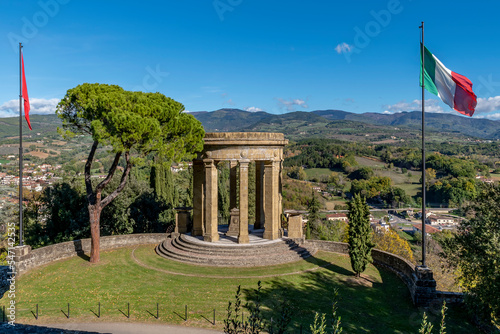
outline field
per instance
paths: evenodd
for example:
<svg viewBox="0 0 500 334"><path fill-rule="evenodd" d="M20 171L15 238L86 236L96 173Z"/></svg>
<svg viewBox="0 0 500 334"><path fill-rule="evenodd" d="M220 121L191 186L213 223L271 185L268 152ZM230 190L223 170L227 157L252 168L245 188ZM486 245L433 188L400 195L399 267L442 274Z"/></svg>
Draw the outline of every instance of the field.
<svg viewBox="0 0 500 334"><path fill-rule="evenodd" d="M386 164L378 159L374 158L362 157L356 156L355 159L360 167L364 167L366 166L371 168L375 170L376 169L381 169L386 167Z"/></svg>
<svg viewBox="0 0 500 334"><path fill-rule="evenodd" d="M491 173L490 175L491 179L492 179L496 181L500 181L500 174Z"/></svg>
<svg viewBox="0 0 500 334"><path fill-rule="evenodd" d="M420 192L422 187L421 184L417 183L412 183L414 184L402 184L396 185L404 190L405 190L406 194L410 196L416 196L418 191L419 192Z"/></svg>
<svg viewBox="0 0 500 334"><path fill-rule="evenodd" d="M189 265L167 260L156 255L152 244L131 248L125 248L101 253L101 263L91 266L86 255L63 260L32 270L17 280L16 291L17 316L20 323L38 324L60 322L92 322L96 321L115 322L139 322L183 324L190 326L221 329L228 302L233 301L237 286L241 284L243 300L252 301L255 297L254 291L259 280L263 281L262 304L264 319L278 318L279 300L288 300L293 310L290 332L298 332L300 326L307 329L313 321L315 312L331 314L331 305L334 288L339 288L339 313L345 333L417 333L423 311L412 305L408 290L396 275L370 265L359 280L355 279L351 271L349 258L339 254L321 252L306 260L284 265L249 268L218 268ZM475 331L466 323L459 309L450 309L447 318L447 328L450 333L469 333ZM431 310L427 312L434 322L438 321L437 310ZM2 306L9 302L6 295L0 302ZM156 320L156 303L159 303L159 318ZM39 320L34 319L37 304L39 312ZM67 318L68 302L70 306L71 318ZM98 302L101 306L100 315L98 319ZM212 324L214 308L216 324ZM184 318L187 304L187 319ZM126 303L130 303L130 314Z"/></svg>
<svg viewBox="0 0 500 334"><path fill-rule="evenodd" d="M29 155L34 156L39 158L44 159L50 156L50 154L38 151L30 151L32 152L25 153L25 155Z"/></svg>
<svg viewBox="0 0 500 334"><path fill-rule="evenodd" d="M421 186L419 182L420 178L420 173L417 171L410 171L411 176L408 176L408 173L403 174L400 168L387 169L386 164L379 160L371 158L357 156L355 159L358 163L358 167L369 167L373 169L376 176L383 177L389 177L393 181L393 185L403 189L410 196L416 196L421 189ZM309 168L304 170L309 180L316 178L319 182L323 178L327 178L332 172L332 170L325 168ZM346 182L344 189L349 192L350 187L350 183ZM496 174L492 174L492 178L495 177ZM498 174L498 178L500 181L500 174Z"/></svg>
<svg viewBox="0 0 500 334"><path fill-rule="evenodd" d="M316 178L320 181L322 177L328 177L332 172L333 171L328 168L308 168L304 170L307 176L308 180L310 180L314 178Z"/></svg>

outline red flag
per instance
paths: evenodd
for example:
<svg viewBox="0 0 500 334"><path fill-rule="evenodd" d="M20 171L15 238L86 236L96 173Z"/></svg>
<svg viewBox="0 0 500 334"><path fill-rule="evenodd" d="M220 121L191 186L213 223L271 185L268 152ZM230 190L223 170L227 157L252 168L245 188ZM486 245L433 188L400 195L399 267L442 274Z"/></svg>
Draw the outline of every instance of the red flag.
<svg viewBox="0 0 500 334"><path fill-rule="evenodd" d="M21 54L22 74L22 97L24 101L24 108L25 118L29 127L30 130L32 130L31 123L30 125L29 115L30 107L28 94L25 75L24 64L23 55Z"/></svg>

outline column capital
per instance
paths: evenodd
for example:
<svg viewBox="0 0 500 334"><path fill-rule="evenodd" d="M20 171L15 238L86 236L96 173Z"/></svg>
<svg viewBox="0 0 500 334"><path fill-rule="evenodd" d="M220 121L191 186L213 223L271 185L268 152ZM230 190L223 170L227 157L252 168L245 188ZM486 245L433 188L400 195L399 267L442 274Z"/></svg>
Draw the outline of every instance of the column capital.
<svg viewBox="0 0 500 334"><path fill-rule="evenodd" d="M274 160L264 160L266 161L262 161L264 162L264 166L269 168L270 167L274 167L278 165L276 164L280 161Z"/></svg>
<svg viewBox="0 0 500 334"><path fill-rule="evenodd" d="M249 164L252 161L248 159L241 159L243 160L238 160L239 166L241 168L248 168Z"/></svg>
<svg viewBox="0 0 500 334"><path fill-rule="evenodd" d="M204 159L202 160L205 168L211 168L216 167L215 161L212 159Z"/></svg>

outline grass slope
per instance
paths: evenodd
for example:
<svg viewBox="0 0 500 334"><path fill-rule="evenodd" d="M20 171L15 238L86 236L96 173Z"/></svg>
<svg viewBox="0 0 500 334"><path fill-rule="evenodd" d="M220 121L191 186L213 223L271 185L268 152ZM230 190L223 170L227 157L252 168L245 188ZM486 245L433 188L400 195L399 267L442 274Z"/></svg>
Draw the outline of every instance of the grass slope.
<svg viewBox="0 0 500 334"><path fill-rule="evenodd" d="M344 330L349 333L416 333L423 312L413 306L406 286L393 274L370 265L360 281L353 278L348 258L339 254L321 252L308 260L279 266L250 268L218 268L189 265L163 259L155 254L153 245L145 245L136 248L125 248L101 253L101 263L92 266L86 258L75 257L57 262L32 270L18 279L16 289L17 318L20 323L45 323L83 321L104 321L170 323L221 329L228 301L233 300L237 285L241 285L244 299L251 300L259 279L263 282L262 301L265 319L276 318L277 301L284 298L290 301L295 311L290 327L296 333L301 325L306 330L313 321L315 312L330 314L333 290L336 286L340 291L339 313L342 317ZM448 316L448 331L454 333L469 333L475 331L453 309ZM39 320L34 319L35 304L39 305ZM101 303L101 319L96 317L98 301ZM155 318L157 301L160 305L160 319ZM0 301L0 306L7 305L9 300L6 295ZM66 319L67 303L71 305L70 319ZM212 326L213 309L216 309L216 325ZM188 320L184 321L185 305L188 305ZM130 305L130 318L126 318L128 302ZM431 319L438 320L437 316L431 311ZM307 272L302 270L315 269Z"/></svg>

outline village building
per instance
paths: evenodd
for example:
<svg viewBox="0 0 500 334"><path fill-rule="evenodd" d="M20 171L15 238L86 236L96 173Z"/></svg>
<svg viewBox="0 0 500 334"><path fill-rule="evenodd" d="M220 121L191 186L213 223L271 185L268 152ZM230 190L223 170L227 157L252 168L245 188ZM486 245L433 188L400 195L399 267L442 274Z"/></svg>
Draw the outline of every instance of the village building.
<svg viewBox="0 0 500 334"><path fill-rule="evenodd" d="M434 234L440 232L440 230L439 229L428 224L427 223L425 227L426 233L426 235L429 235ZM418 232L422 233L422 224L414 223L412 227L412 231L413 233Z"/></svg>
<svg viewBox="0 0 500 334"><path fill-rule="evenodd" d="M346 214L344 213L335 213L331 214L327 214L326 216L326 219L330 221L341 221L348 222L348 218Z"/></svg>
<svg viewBox="0 0 500 334"><path fill-rule="evenodd" d="M427 220L430 224L434 226L437 225L450 225L455 224L455 220L453 218L445 216L431 214L427 219Z"/></svg>

